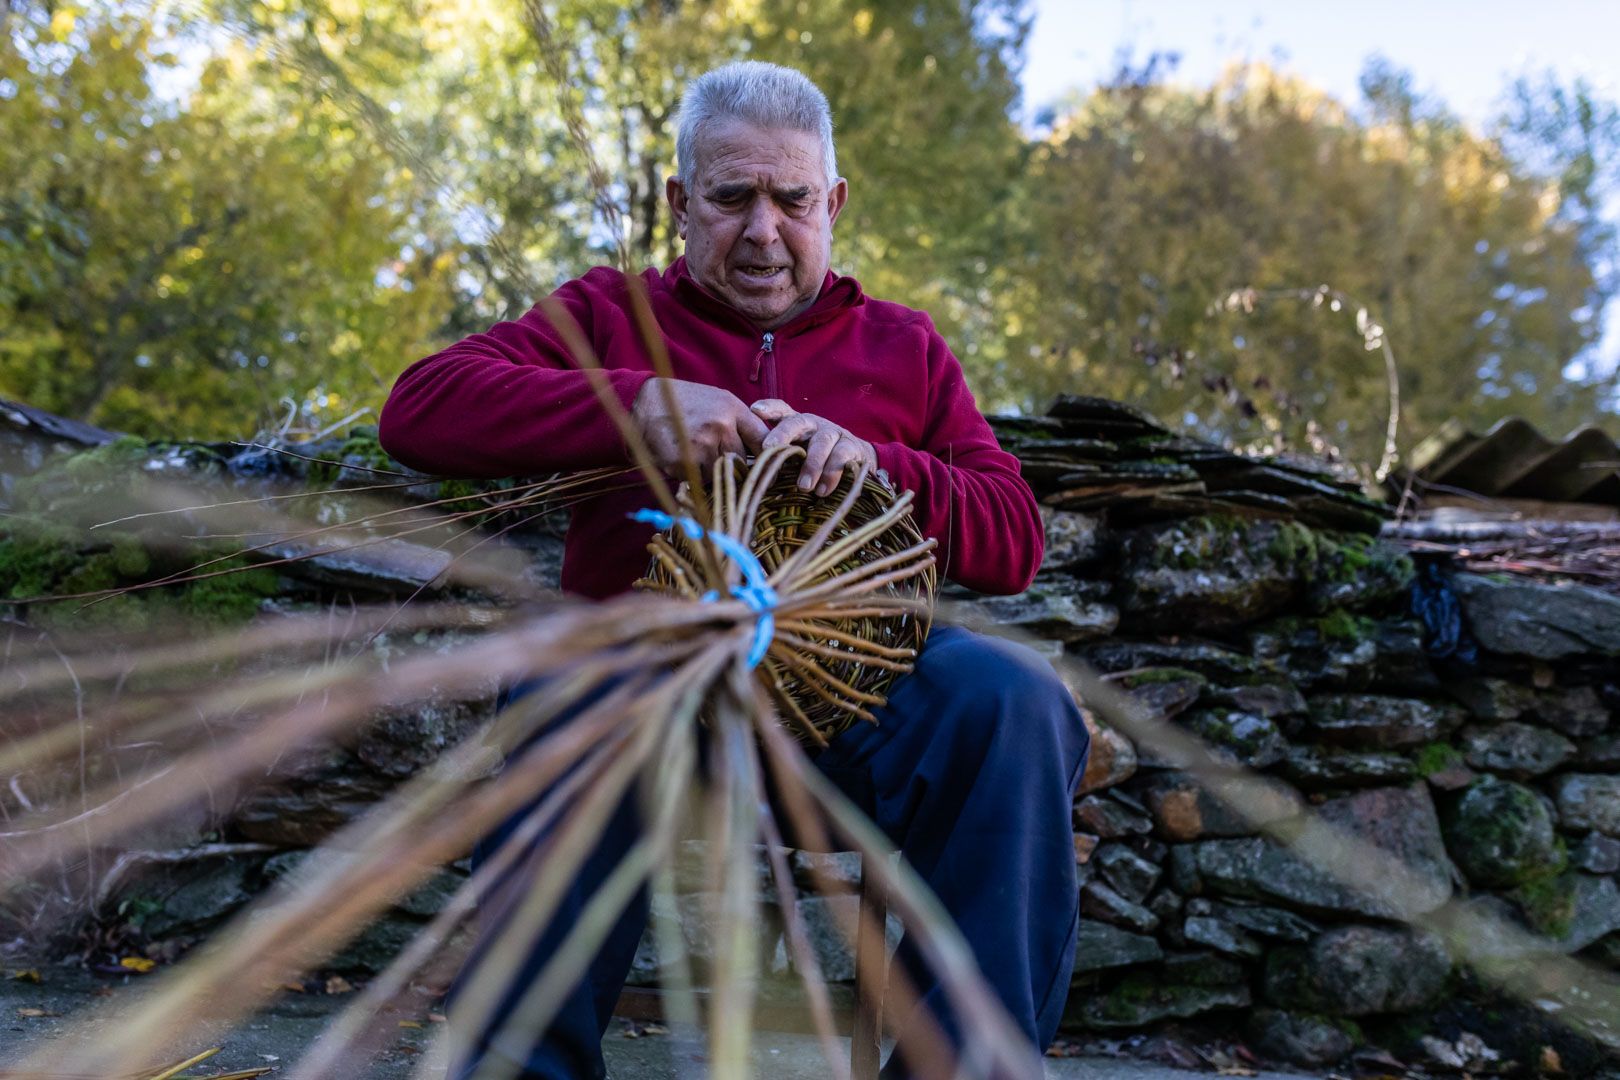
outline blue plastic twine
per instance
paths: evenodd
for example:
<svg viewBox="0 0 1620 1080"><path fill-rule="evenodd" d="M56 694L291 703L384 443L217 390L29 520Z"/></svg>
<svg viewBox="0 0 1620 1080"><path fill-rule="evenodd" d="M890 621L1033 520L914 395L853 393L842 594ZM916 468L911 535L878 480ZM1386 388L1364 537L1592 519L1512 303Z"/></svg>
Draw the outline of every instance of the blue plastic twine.
<svg viewBox="0 0 1620 1080"><path fill-rule="evenodd" d="M722 534L709 532L693 519L683 516L673 516L655 509L643 509L629 515L634 521L650 524L661 530L677 527L689 538L696 541L707 537L742 570L745 583L731 587L730 594L743 602L756 616L754 638L746 660L750 668L756 668L763 659L774 636L774 611L778 603L777 593L768 583L765 569L751 550L732 537ZM712 590L700 598L704 603L719 600L719 593Z"/></svg>

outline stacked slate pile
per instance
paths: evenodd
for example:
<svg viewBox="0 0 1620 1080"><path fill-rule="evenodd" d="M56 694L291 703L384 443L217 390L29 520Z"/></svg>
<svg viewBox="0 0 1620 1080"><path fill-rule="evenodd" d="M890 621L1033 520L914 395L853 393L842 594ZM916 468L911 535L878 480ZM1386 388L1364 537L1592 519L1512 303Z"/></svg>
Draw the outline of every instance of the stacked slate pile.
<svg viewBox="0 0 1620 1080"><path fill-rule="evenodd" d="M317 440L256 442L147 441L62 418L0 398L0 600L84 590L83 569L114 550L142 549L123 574L95 574L98 588L131 585L160 576L153 564L177 573L223 551L247 549L249 562L274 564L279 598L295 602L332 600L334 594L357 601L452 592L453 579L445 574L454 556L443 534L417 527L421 514L402 518L398 509L431 503L445 513L477 507L479 496L497 497L509 485L427 477L395 462L378 447L375 427L362 426ZM520 553L510 568L539 587L553 586L560 563L560 541L566 514L515 523L502 537ZM237 584L222 578L208 588L227 591ZM132 610L143 598L131 594L119 606ZM363 516L377 514L378 528L368 531ZM209 536L222 538L208 549Z"/></svg>
<svg viewBox="0 0 1620 1080"><path fill-rule="evenodd" d="M999 416L990 419L1002 446L1020 457L1024 476L1045 504L1060 510L1091 512L1106 509L1112 522L1126 524L1226 513L1276 517L1314 527L1376 533L1389 512L1386 506L1365 496L1354 477L1307 456L1279 455L1262 459L1236 454L1216 444L1178 434L1144 412L1123 403L1095 397L1062 394L1041 417Z"/></svg>

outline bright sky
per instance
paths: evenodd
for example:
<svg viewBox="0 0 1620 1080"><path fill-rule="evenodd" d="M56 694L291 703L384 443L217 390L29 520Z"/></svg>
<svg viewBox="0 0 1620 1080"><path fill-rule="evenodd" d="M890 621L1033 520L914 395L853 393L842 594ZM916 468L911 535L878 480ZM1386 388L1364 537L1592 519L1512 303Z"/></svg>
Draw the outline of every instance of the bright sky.
<svg viewBox="0 0 1620 1080"><path fill-rule="evenodd" d="M1312 0L1032 0L1037 19L1029 43L1024 85L1028 113L1075 86L1086 87L1111 74L1120 48L1130 48L1138 62L1154 51L1180 53L1176 77L1194 83L1209 83L1230 58L1278 62L1341 98L1358 99L1358 75L1369 55L1380 54L1415 74L1419 90L1435 93L1467 119L1485 120L1509 76L1550 67L1564 75L1584 74L1616 97L1620 90L1620 3L1608 0L1338 0L1329 4Z"/></svg>
<svg viewBox="0 0 1620 1080"><path fill-rule="evenodd" d="M1229 0L1032 0L1036 20L1028 45L1024 82L1026 121L1070 89L1090 87L1115 72L1123 48L1138 65L1154 52L1181 54L1171 79L1206 86L1231 59L1263 60L1295 72L1343 100L1359 101L1358 77L1368 56L1381 55L1414 75L1418 91L1437 96L1467 120L1482 124L1494 115L1499 97L1512 76L1552 69L1565 79L1585 75L1610 100L1620 99L1620 3L1615 0ZM1596 360L1601 369L1620 362L1620 303L1611 302Z"/></svg>

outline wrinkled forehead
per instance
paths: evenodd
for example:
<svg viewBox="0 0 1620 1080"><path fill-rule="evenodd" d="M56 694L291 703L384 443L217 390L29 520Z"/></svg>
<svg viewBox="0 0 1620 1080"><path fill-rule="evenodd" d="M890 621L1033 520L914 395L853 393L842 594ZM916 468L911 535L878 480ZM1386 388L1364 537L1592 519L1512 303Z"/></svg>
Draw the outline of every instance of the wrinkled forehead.
<svg viewBox="0 0 1620 1080"><path fill-rule="evenodd" d="M696 141L693 177L699 187L740 183L774 188L803 187L820 190L826 187L826 169L819 137L814 133L784 128L761 127L742 120L733 119L717 123L703 130Z"/></svg>

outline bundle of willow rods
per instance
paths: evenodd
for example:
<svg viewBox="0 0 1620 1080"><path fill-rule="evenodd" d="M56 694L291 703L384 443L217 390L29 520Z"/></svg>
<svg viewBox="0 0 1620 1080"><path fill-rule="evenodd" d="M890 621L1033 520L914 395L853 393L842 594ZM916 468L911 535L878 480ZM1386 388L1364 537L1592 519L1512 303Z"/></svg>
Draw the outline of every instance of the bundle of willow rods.
<svg viewBox="0 0 1620 1080"><path fill-rule="evenodd" d="M770 531L809 535L750 554L780 471L795 471L803 449L777 446L752 463L722 461L706 486L693 465L683 506L654 467L643 469L660 515L688 526L701 542L654 541L660 562L683 582L679 590L584 603L364 612L326 634L369 639L378 626L481 626L482 634L392 657L367 648L341 663L306 665L309 650L326 655L306 624L253 627L182 647L136 643L116 662L103 650L66 665L43 657L0 675L0 696L56 690L68 699L39 738L0 748L0 763L71 756L78 686L112 679L140 691L166 672L191 672L204 657L228 660L284 640L295 670L247 671L151 704L166 718L237 719L207 739L177 739L172 756L66 807L11 824L16 841L0 847L0 884L22 879L80 851L115 843L219 790L263 774L292 749L316 745L365 725L378 710L430 699L469 700L492 683L534 678L538 686L326 841L209 943L157 978L116 1026L75 1026L19 1064L28 1080L126 1073L158 1057L172 1040L241 1021L296 974L314 969L399 899L522 810L522 820L297 1063L296 1080L347 1075L395 1030L388 1008L405 1004L415 979L432 986L461 968L452 1043L518 993L491 1037L497 1044L543 1032L638 889L669 888L682 835L707 837L708 916L716 928L707 1023L713 1075L744 1080L757 990L758 848L771 852L771 878L788 946L833 1078L848 1076L835 1040L830 996L792 889L782 841L789 834L815 850L855 849L964 1023L963 1046L953 1048L898 968L888 980L897 1038L924 1074L1039 1078L1039 1063L982 979L956 927L911 868L888 858L893 844L802 756L788 731L823 739L770 673L790 673L865 714L880 699L828 670L847 653L889 678L908 667L916 648L871 642L842 629L879 616L900 620L919 643L931 609L933 542L895 532L910 503L905 495L856 513L869 487L864 469L811 521ZM563 911L566 894L627 797L640 800L648 826L577 913ZM471 959L461 956L455 934L507 879L520 884ZM661 940L678 1014L697 1020L683 943ZM142 702L120 701L90 722L126 735L157 722ZM538 974L520 968L559 914L569 928ZM484 1061L480 1080L507 1075L498 1061ZM882 929L840 925L849 940Z"/></svg>
<svg viewBox="0 0 1620 1080"><path fill-rule="evenodd" d="M822 497L796 486L797 469L782 467L804 453L799 447L786 447L750 463L735 455L724 455L713 467L703 493L717 529L744 539L777 589L807 590L837 575L862 570L885 579L882 596L903 602L902 608L827 603L799 610L776 623L772 642L756 673L800 741L820 747L861 719L870 721L896 676L910 670L928 635L937 586L931 540L924 540L909 511L910 493L897 494L884 478L869 471L845 474L832 494ZM707 541L670 527L651 542L652 564L637 587L693 598L725 593L739 572L727 559L706 557ZM689 485L683 485L676 498L690 513L700 511ZM809 540L811 558L799 557Z"/></svg>

